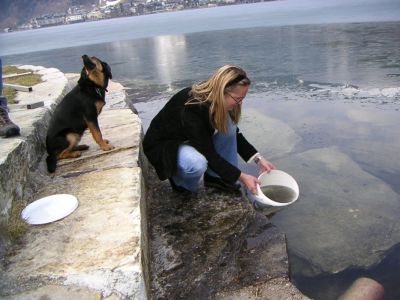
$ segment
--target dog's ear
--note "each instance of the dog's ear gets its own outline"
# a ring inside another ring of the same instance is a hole
[[[110,66],[105,62],[102,62],[103,67],[103,71],[109,79],[112,79],[112,75]]]

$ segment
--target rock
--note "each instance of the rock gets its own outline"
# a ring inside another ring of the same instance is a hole
[[[258,149],[268,149],[268,159],[273,160],[284,156],[292,151],[296,145],[301,139],[301,137],[295,133],[293,129],[285,123],[277,119],[272,118],[262,114],[253,108],[248,108],[243,111],[242,119],[239,124],[239,127],[241,131],[248,140],[256,145]]]
[[[313,276],[323,272],[336,273],[351,266],[356,267],[367,268],[380,262],[387,250],[397,243],[400,238],[400,226],[397,213],[400,208],[399,196],[389,186],[379,179],[366,172],[347,156],[335,147],[310,150],[276,162],[280,168],[290,173],[298,181],[300,188],[300,196],[297,202],[281,211],[272,218],[272,222],[287,235],[290,252],[301,259],[309,262],[309,269],[304,265],[298,266],[292,269],[301,270],[302,275]]]
[[[264,285],[273,279],[280,278],[285,284],[291,285],[288,280],[288,261],[284,234],[271,224],[265,216],[256,212],[247,200],[241,196],[216,192],[212,189],[203,190],[196,196],[186,196],[172,191],[167,181],[159,182],[152,167],[149,172],[148,185],[149,190],[148,197],[150,204],[150,216],[151,256],[153,260],[151,272],[151,288],[154,299],[212,299],[221,293],[226,293],[230,295],[239,295],[243,288],[255,285]],[[302,295],[296,288],[292,287],[296,295]]]

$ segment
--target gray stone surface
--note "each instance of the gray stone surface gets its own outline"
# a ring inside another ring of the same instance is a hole
[[[52,300],[50,299],[65,300],[75,299],[84,300],[97,300],[102,299],[102,295],[91,290],[73,287],[54,285],[50,285],[48,286],[44,286],[37,289],[26,291],[18,295],[8,296],[1,299],[6,300],[36,300],[34,299],[43,300]]]
[[[273,161],[280,157],[283,157],[292,151],[296,145],[301,139],[301,137],[295,133],[293,129],[285,123],[277,119],[264,115],[252,108],[243,109],[243,115],[239,124],[241,130],[249,141],[257,145],[257,148],[262,149],[268,149],[268,153],[264,153],[268,160]]]
[[[26,140],[22,144],[21,151],[16,151],[17,147],[2,148],[8,156],[19,156],[27,161],[25,178],[18,178],[22,195],[25,191],[24,185],[31,185],[31,199],[23,199],[28,202],[50,195],[62,193],[72,194],[78,198],[79,206],[72,214],[61,220],[48,224],[30,227],[19,243],[14,243],[8,250],[7,256],[3,258],[0,273],[0,296],[10,299],[23,299],[39,297],[47,297],[61,299],[98,299],[105,297],[112,299],[145,299],[146,295],[142,264],[142,256],[147,254],[142,252],[142,240],[146,235],[146,228],[141,221],[141,200],[145,194],[142,173],[139,163],[141,128],[141,123],[137,115],[120,103],[125,102],[125,94],[121,85],[111,82],[108,89],[107,102],[99,121],[103,133],[116,148],[112,151],[104,152],[96,145],[89,132],[85,133],[82,141],[91,147],[78,158],[61,161],[54,175],[50,175],[46,171],[43,152],[34,152],[30,146],[43,143],[45,135],[37,139],[33,138],[35,130],[46,132],[47,124],[32,123],[32,130],[26,130],[29,118],[47,122],[43,115],[30,115],[28,111],[21,111],[19,115],[26,114],[19,124],[23,132],[26,132]],[[42,158],[29,169],[29,164],[38,157]],[[12,138],[9,143],[19,145],[18,138]],[[76,81],[76,76],[70,74],[69,81]],[[52,104],[42,109],[51,112]],[[31,96],[35,96],[35,85]],[[35,182],[33,189],[31,181]],[[40,69],[43,74],[45,69]],[[18,201],[14,196],[13,201]]]
[[[154,299],[242,299],[243,295],[254,295],[253,299],[261,299],[256,295],[259,290],[265,299],[307,299],[288,280],[288,259],[286,249],[286,240],[284,234],[271,224],[266,217],[253,209],[248,200],[239,195],[226,194],[207,189],[194,196],[178,194],[172,191],[167,182],[160,182],[151,168],[148,183],[148,195],[150,203],[150,255],[152,259],[151,270],[151,289]],[[277,289],[281,292],[276,294]]]
[[[301,300],[310,299],[299,293],[297,289],[285,278],[276,278],[270,280],[263,284],[259,284],[245,287],[239,290],[235,291],[220,292],[215,295],[214,299],[217,300],[257,300],[261,299],[268,300]]]
[[[24,201],[29,200],[31,191],[29,175],[32,170],[36,168],[45,150],[45,144],[44,144],[50,113],[49,109],[55,105],[70,89],[67,79],[62,72],[56,69],[46,69],[42,67],[26,66],[20,68],[31,69],[36,73],[41,74],[44,82],[34,86],[32,92],[18,92],[16,99],[20,102],[15,105],[9,105],[10,111],[9,115],[12,121],[20,127],[21,131],[21,136],[4,139],[0,140],[0,223],[6,223],[8,219],[13,200],[18,201]],[[45,101],[46,106],[30,110],[26,109],[26,105],[38,101]]]

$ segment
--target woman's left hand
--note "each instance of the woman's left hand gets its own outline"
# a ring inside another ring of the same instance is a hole
[[[259,166],[259,170],[260,174],[264,172],[268,172],[276,168],[273,164],[264,158],[262,157],[261,156],[258,162],[257,163],[258,168]]]

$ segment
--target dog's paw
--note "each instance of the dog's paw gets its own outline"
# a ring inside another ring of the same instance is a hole
[[[108,151],[114,149],[115,147],[108,143],[104,143],[106,144],[101,145],[101,149],[104,151]]]
[[[70,153],[71,156],[69,157],[73,158],[77,158],[81,156],[81,151],[74,151]]]

